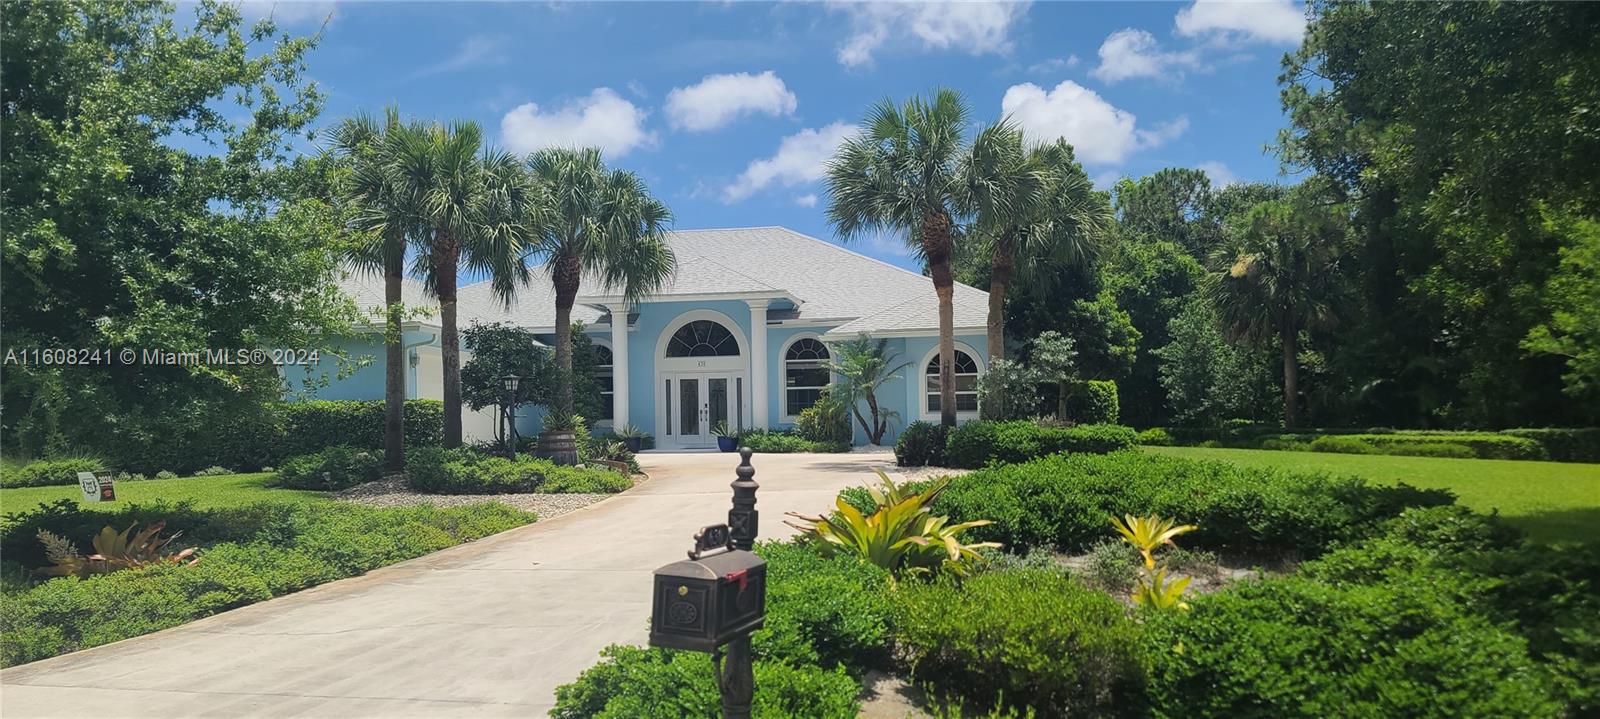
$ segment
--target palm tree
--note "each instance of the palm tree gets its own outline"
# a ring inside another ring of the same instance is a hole
[[[651,195],[641,178],[631,172],[606,169],[599,149],[548,148],[534,153],[527,161],[527,169],[541,190],[541,222],[528,248],[529,256],[542,260],[551,277],[556,294],[555,353],[560,380],[556,398],[556,412],[572,413],[572,331],[571,312],[582,278],[586,275],[619,292],[629,305],[662,288],[675,271],[675,257],[663,238],[672,216],[664,204]],[[611,321],[626,322],[625,316]]]
[[[829,220],[838,236],[847,242],[874,231],[900,234],[929,271],[938,300],[941,403],[941,422],[948,427],[955,426],[952,256],[958,221],[969,215],[982,185],[992,182],[993,158],[1004,149],[992,147],[1001,133],[984,131],[970,144],[963,136],[969,113],[959,93],[943,88],[930,101],[915,97],[898,106],[888,99],[875,106],[861,125],[861,134],[843,144],[828,164]]]
[[[1115,218],[1105,194],[1097,191],[1075,158],[1072,146],[1061,140],[1024,150],[1022,133],[1004,122],[990,129],[995,133],[995,154],[986,173],[993,181],[978,185],[978,211],[973,233],[979,255],[989,257],[989,301],[986,332],[987,350],[991,361],[1005,358],[1004,308],[1008,289],[1014,276],[1020,279],[1091,259],[1098,251]],[[1003,397],[995,397],[983,407],[986,417],[1004,416]]]
[[[381,123],[365,113],[345,120],[330,131],[330,152],[341,166],[335,189],[339,201],[348,207],[348,228],[354,242],[347,248],[347,260],[358,270],[383,272],[385,291],[385,398],[384,447],[386,471],[395,472],[404,470],[404,415],[405,387],[401,322],[403,313],[402,286],[407,243],[415,234],[415,222],[393,183],[388,169],[400,121],[397,109],[390,107]]]
[[[526,283],[531,275],[521,259],[540,204],[535,197],[538,188],[531,184],[513,154],[483,148],[481,128],[475,123],[458,121],[450,125],[411,123],[396,133],[395,149],[389,170],[398,192],[420,228],[412,273],[422,276],[426,287],[440,303],[445,447],[457,447],[462,443],[461,413],[460,348],[457,321],[458,272],[463,267],[488,274],[494,295],[509,304],[517,286]]]
[[[880,408],[875,393],[883,383],[898,376],[911,363],[907,362],[895,363],[896,355],[889,351],[887,338],[874,340],[864,333],[855,338],[837,344],[824,366],[839,378],[829,387],[827,401],[837,402],[851,411],[873,445],[880,444],[889,422],[897,413]],[[867,404],[871,419],[863,415],[860,408],[861,403]]]
[[[1228,226],[1227,236],[1211,255],[1212,272],[1207,278],[1206,291],[1217,310],[1225,333],[1230,340],[1262,346],[1276,338],[1281,344],[1283,369],[1283,421],[1286,428],[1295,427],[1298,377],[1298,341],[1301,330],[1330,326],[1336,321],[1334,307],[1340,287],[1338,277],[1347,219],[1339,209],[1313,205],[1302,196],[1259,203]]]

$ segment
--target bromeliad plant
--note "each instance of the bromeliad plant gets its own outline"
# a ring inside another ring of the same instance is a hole
[[[931,515],[931,504],[949,484],[950,478],[941,478],[919,493],[895,484],[883,471],[877,470],[882,487],[867,487],[876,509],[866,515],[841,498],[836,500],[836,510],[829,516],[808,516],[792,512],[788,514],[800,522],[787,522],[803,532],[802,537],[820,546],[825,553],[849,552],[899,575],[925,574],[942,571],[964,577],[982,558],[976,550],[1001,546],[993,542],[964,544],[959,535],[968,529],[989,524],[989,519],[950,524],[947,517]]]
[[[134,535],[135,523],[120,532],[107,525],[91,541],[96,553],[81,557],[71,542],[47,531],[40,531],[38,537],[45,546],[47,557],[54,565],[37,570],[38,574],[45,576],[74,576],[81,578],[139,567],[160,564],[189,567],[199,561],[193,557],[195,550],[190,547],[174,554],[163,552],[164,548],[176,539],[182,533],[176,533],[164,538],[159,536],[165,525],[165,521],[157,521]]]
[[[1154,515],[1143,517],[1126,515],[1121,519],[1111,517],[1111,522],[1124,541],[1136,548],[1142,556],[1144,568],[1132,593],[1132,600],[1137,604],[1164,610],[1171,609],[1186,611],[1190,606],[1182,600],[1182,595],[1193,579],[1189,577],[1169,577],[1166,568],[1158,566],[1154,552],[1165,546],[1173,546],[1173,538],[1196,529],[1194,525],[1178,525],[1175,521]]]

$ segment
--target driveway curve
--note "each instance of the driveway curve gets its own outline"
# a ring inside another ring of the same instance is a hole
[[[698,527],[726,520],[737,454],[643,454],[639,459],[652,480],[589,508],[368,573],[145,636],[4,670],[0,675],[0,713],[7,717],[280,717],[545,716],[553,705],[553,690],[596,661],[598,651],[609,643],[645,643],[652,569],[684,556]],[[784,512],[825,510],[840,489],[872,480],[872,468],[893,464],[891,454],[756,455],[761,537],[788,536]]]

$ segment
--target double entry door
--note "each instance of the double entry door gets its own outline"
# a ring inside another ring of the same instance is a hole
[[[667,436],[671,438],[672,444],[680,448],[703,448],[715,446],[716,440],[711,429],[720,423],[726,423],[730,430],[738,431],[743,429],[742,411],[744,386],[742,373],[677,373],[667,377]]]

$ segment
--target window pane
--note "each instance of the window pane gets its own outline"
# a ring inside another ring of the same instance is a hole
[[[977,377],[974,375],[957,375],[954,381],[956,392],[970,392],[976,390],[977,382]]]
[[[601,420],[609,421],[614,419],[614,394],[608,390],[601,392]]]
[[[674,333],[668,344],[666,356],[674,357],[739,356],[738,341],[730,331],[719,323],[708,320],[697,320],[688,323]]]
[[[820,399],[821,389],[789,389],[787,393],[787,411],[792,415],[797,415],[803,410],[812,406]]]
[[[790,346],[785,355],[785,360],[820,360],[829,358],[829,354],[825,345],[816,339],[805,338],[796,341]]]
[[[957,393],[956,398],[956,407],[958,412],[972,412],[978,409],[977,395],[974,393]]]
[[[937,393],[930,393],[928,396],[928,409],[930,413],[936,413],[941,411],[940,395]]]
[[[664,380],[665,386],[665,422],[664,433],[667,437],[673,434],[672,430],[673,422],[671,380],[669,379]]]
[[[829,384],[828,370],[820,367],[812,367],[797,363],[790,363],[786,371],[786,387],[821,387]]]

